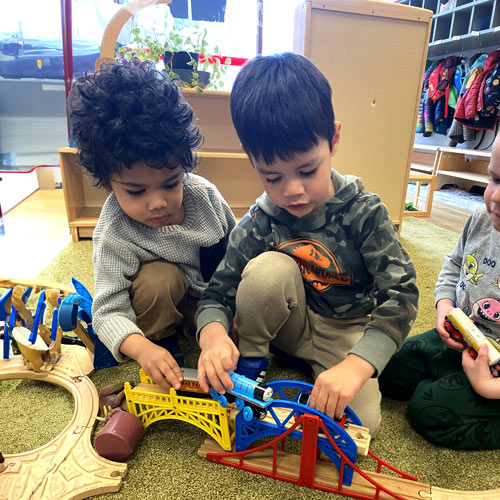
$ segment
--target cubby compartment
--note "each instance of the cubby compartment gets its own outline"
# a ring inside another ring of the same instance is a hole
[[[458,11],[454,13],[452,25],[451,36],[452,37],[464,35],[469,33],[470,29],[472,12],[473,8],[471,6],[470,8]]]
[[[436,12],[437,10],[438,0],[424,0],[423,8]]]
[[[434,17],[433,17],[431,26],[430,37],[430,42],[434,41],[435,39],[436,20]]]
[[[493,2],[488,2],[488,3],[475,6],[473,12],[472,17],[472,21],[470,31],[473,32],[479,32],[487,30],[491,27],[493,8]]]
[[[494,4],[494,7],[492,17],[492,22],[491,27],[493,28],[499,26],[500,26],[500,1],[496,0],[498,1]]]
[[[467,5],[472,6],[473,4],[473,0],[456,0],[455,8],[456,8]]]
[[[450,38],[451,28],[452,15],[441,15],[440,17],[436,17],[435,21],[436,23],[434,34],[434,42],[438,40],[445,40]]]
[[[445,13],[451,11],[454,7],[454,0],[439,0],[435,13],[437,14],[441,13]]]

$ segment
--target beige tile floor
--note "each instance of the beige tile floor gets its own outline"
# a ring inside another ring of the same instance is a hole
[[[39,190],[35,192],[3,216],[5,228],[5,236],[0,236],[0,277],[7,278],[19,278],[34,279],[71,240],[67,219],[63,193],[62,189],[51,189],[49,190]]]

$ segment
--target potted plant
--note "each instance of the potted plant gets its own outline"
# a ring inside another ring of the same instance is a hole
[[[179,30],[174,27],[166,36],[156,33],[142,37],[140,33],[140,28],[133,28],[131,31],[133,47],[120,47],[116,53],[116,59],[130,59],[134,57],[144,60],[151,60],[157,64],[163,59],[164,70],[170,79],[175,82],[181,87],[188,87],[196,89],[200,93],[206,88],[218,89],[224,87],[223,77],[231,61],[227,57],[223,64],[217,56],[221,54],[217,44],[211,53],[208,53],[207,30],[195,24],[190,35],[187,29]],[[200,64],[200,54],[204,58]]]

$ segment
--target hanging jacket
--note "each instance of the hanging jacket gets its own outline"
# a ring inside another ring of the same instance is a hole
[[[434,103],[440,100],[442,96],[445,96],[445,102],[444,107],[445,113],[444,118],[448,118],[448,104],[450,88],[452,84],[456,67],[460,62],[460,58],[453,55],[441,60],[437,68],[431,73],[429,80],[429,85],[428,96]]]
[[[483,90],[478,101],[478,107],[481,106],[477,113],[480,122],[484,127],[485,129],[492,130],[499,118],[498,113],[500,105],[500,64],[499,62],[488,75],[483,84]]]
[[[455,119],[466,126],[476,129],[492,129],[495,125],[497,117],[485,116],[479,116],[478,111],[484,108],[483,97],[486,81],[488,76],[500,61],[500,50],[496,50],[488,55],[483,70],[474,80],[463,96],[458,102],[455,114]]]
[[[459,100],[463,98],[463,96],[467,90],[472,84],[477,77],[483,70],[485,62],[489,54],[482,54],[478,53],[470,59],[470,65],[465,74],[455,108],[456,109]],[[450,140],[450,146],[456,146],[457,144],[461,144],[467,141],[473,141],[475,138],[476,130],[465,126],[461,123],[455,117],[450,128],[449,136]]]
[[[429,66],[426,70],[424,76],[418,114],[417,121],[416,133],[424,133],[424,137],[426,132],[425,125],[425,110],[427,99],[427,95],[429,79],[430,76],[434,70],[438,66],[438,62],[431,62]],[[432,133],[432,129],[430,132]]]
[[[464,76],[464,67],[462,63],[461,63],[456,66],[452,84],[450,87],[449,100],[448,104],[451,108],[455,109],[460,93],[463,84]]]
[[[449,127],[450,127],[453,119],[454,113],[454,109],[450,106],[446,106],[446,97],[443,95],[437,102],[435,106],[434,115],[434,132],[443,135],[447,135]]]
[[[425,138],[431,136],[434,130],[434,117],[435,103],[431,99],[426,97],[424,104],[424,132],[423,134]]]
[[[488,57],[488,54],[481,54],[474,62],[467,71],[464,80],[464,84],[462,89],[460,93],[461,95],[465,94],[466,90],[470,87],[479,74],[483,71],[485,63]]]

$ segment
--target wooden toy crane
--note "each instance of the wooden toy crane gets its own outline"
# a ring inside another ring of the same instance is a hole
[[[118,364],[109,351],[98,338],[93,329],[91,312],[92,298],[90,294],[80,282],[73,277],[72,281],[74,289],[66,288],[54,288],[51,283],[37,284],[34,289],[40,292],[34,317],[25,305],[33,290],[33,282],[15,282],[5,279],[0,279],[0,288],[9,288],[5,294],[0,298],[0,321],[5,321],[3,345],[3,358],[7,360],[9,356],[10,340],[15,340],[28,366],[35,371],[50,371],[60,356],[63,332],[72,332],[75,339],[79,339],[86,348],[92,360],[95,369],[100,369]],[[44,316],[47,303],[53,308],[51,328],[47,327],[44,323]]]
[[[0,288],[10,288],[0,299],[0,321],[4,321],[3,359],[0,359],[0,380],[16,378],[38,380],[58,385],[68,390],[74,396],[74,412],[71,420],[61,434],[42,447],[22,454],[0,455],[0,498],[11,499],[48,499],[52,500],[78,498],[83,498],[100,493],[118,491],[127,469],[126,464],[113,462],[100,457],[92,447],[91,436],[99,408],[98,392],[88,376],[94,370],[93,353],[89,348],[79,345],[61,345],[63,330],[57,321],[59,315],[58,310],[66,297],[74,293],[71,288],[51,283],[41,283],[19,280],[0,279]],[[38,299],[34,317],[26,305],[27,300],[32,292],[41,292]],[[53,318],[51,328],[44,326],[43,321],[46,302],[53,307]],[[22,354],[10,357],[10,341],[15,340]]]

